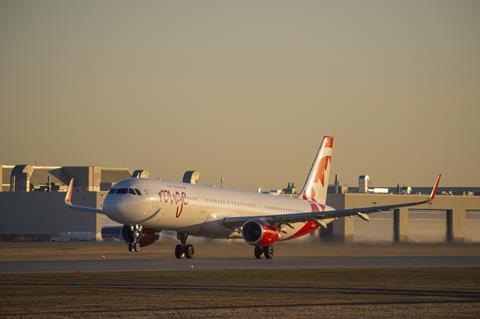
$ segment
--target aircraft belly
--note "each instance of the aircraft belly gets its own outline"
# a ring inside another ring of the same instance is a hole
[[[213,211],[210,212],[205,211],[206,217],[203,222],[199,235],[212,238],[231,238],[232,230],[225,227],[223,222],[223,218],[220,216],[225,216],[225,211],[221,210]]]

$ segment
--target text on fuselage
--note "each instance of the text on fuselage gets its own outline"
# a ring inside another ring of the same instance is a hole
[[[186,199],[187,196],[185,192],[172,191],[168,190],[162,190],[159,192],[160,202],[163,203],[170,203],[171,206],[176,205],[176,218],[180,217],[181,214],[185,205],[189,205]]]

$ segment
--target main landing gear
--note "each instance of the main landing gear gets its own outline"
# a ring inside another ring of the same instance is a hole
[[[254,250],[254,254],[257,259],[261,259],[263,255],[267,259],[272,259],[274,255],[274,247],[271,245],[267,246],[256,246]]]
[[[131,233],[129,237],[130,237],[130,240],[128,246],[130,252],[139,252],[141,249],[140,241],[141,233],[143,227],[144,226],[136,224],[138,225],[131,225],[130,228]]]
[[[177,232],[177,237],[181,242],[181,244],[178,244],[175,248],[175,255],[177,259],[180,259],[184,257],[188,259],[189,259],[193,258],[194,254],[194,249],[193,245],[189,244],[187,244],[188,234],[183,232]]]

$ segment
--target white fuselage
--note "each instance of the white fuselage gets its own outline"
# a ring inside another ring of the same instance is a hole
[[[184,231],[191,235],[215,238],[241,238],[241,231],[229,229],[223,226],[223,218],[228,217],[253,216],[333,210],[333,208],[314,202],[301,199],[296,197],[282,196],[218,188],[193,184],[146,179],[130,178],[117,183],[106,197],[104,201],[104,213],[113,220],[126,225],[134,225],[138,224],[157,231],[164,230]],[[318,228],[318,224],[312,221],[292,224],[283,226],[280,232],[280,240],[292,239],[310,233]]]

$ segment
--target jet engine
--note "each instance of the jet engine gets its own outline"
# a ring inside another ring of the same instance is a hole
[[[256,246],[268,246],[272,244],[278,240],[279,236],[278,228],[263,221],[259,220],[251,220],[244,223],[242,227],[242,235],[245,242],[251,245]]]
[[[143,247],[153,244],[156,240],[160,239],[159,238],[159,233],[154,230],[150,228],[143,228],[140,232],[140,234],[138,242],[142,248]],[[124,225],[122,228],[122,238],[128,243],[130,243],[134,241],[134,232],[129,225]]]

